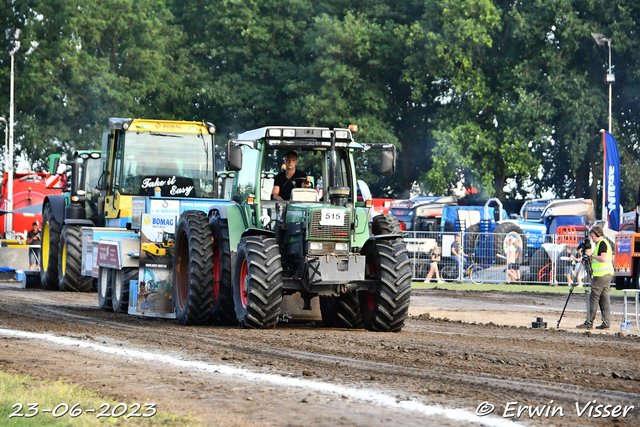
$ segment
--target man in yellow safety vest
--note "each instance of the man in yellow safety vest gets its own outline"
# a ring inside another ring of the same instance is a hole
[[[580,329],[591,329],[596,317],[598,306],[600,306],[602,320],[602,324],[596,327],[596,329],[609,329],[611,324],[609,287],[614,274],[613,259],[613,249],[608,240],[604,238],[604,233],[602,228],[598,226],[594,226],[590,231],[591,238],[596,244],[595,254],[591,254],[590,250],[586,251],[587,255],[591,255],[593,275],[590,298],[590,313],[587,313],[587,320],[582,324],[576,327]]]

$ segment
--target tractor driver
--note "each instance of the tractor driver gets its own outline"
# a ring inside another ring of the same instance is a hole
[[[311,185],[311,178],[301,171],[296,169],[297,163],[297,153],[294,151],[287,151],[286,156],[285,169],[275,176],[272,198],[276,200],[290,200],[291,195],[293,188],[309,188]]]

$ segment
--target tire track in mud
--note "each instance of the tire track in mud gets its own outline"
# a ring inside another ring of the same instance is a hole
[[[473,409],[483,400],[499,405],[515,399],[530,404],[548,404],[551,400],[566,407],[591,400],[638,404],[640,347],[638,337],[601,336],[561,331],[547,331],[411,317],[401,334],[377,334],[359,330],[330,329],[301,325],[279,325],[275,330],[259,331],[212,327],[184,328],[170,321],[101,312],[87,303],[87,297],[70,293],[73,302],[42,300],[40,292],[10,292],[11,297],[0,303],[0,321],[5,327],[33,331],[47,331],[58,335],[121,343],[126,347],[157,351],[207,363],[220,363],[252,370],[265,369],[274,374],[308,376],[333,383],[393,390],[402,398],[413,396],[420,400]],[[563,418],[563,423],[596,424],[594,420],[570,418]],[[637,413],[623,421],[640,424]],[[64,294],[54,293],[53,298],[64,299]],[[533,424],[546,422],[532,419]]]
[[[289,341],[278,340],[272,335],[307,334],[322,336],[337,332],[343,338],[349,336],[356,341],[361,341],[366,332],[356,331],[313,329],[304,326],[283,328],[272,333],[248,331],[235,328],[213,329],[227,333],[250,334],[252,339],[245,345],[235,337],[212,333],[212,328],[186,328],[160,321],[147,322],[140,318],[124,318],[120,321],[97,318],[75,313],[71,310],[44,306],[24,306],[25,314],[35,312],[42,322],[59,322],[70,329],[63,335],[74,334],[73,329],[89,327],[96,330],[81,332],[78,336],[106,337],[132,348],[149,348],[150,343],[139,338],[140,332],[149,332],[150,328],[158,331],[164,338],[156,344],[172,342],[197,342],[198,346],[188,356],[184,356],[184,349],[168,344],[168,350],[196,362],[209,362],[212,356],[221,357],[227,364],[251,369],[262,363],[269,363],[272,372],[281,375],[286,375],[291,371],[290,366],[296,364],[312,368],[314,376],[331,378],[332,382],[347,384],[363,383],[370,387],[374,384],[388,389],[390,380],[406,385],[400,392],[408,395],[421,393],[421,384],[429,384],[432,388],[445,383],[448,389],[482,390],[486,399],[498,399],[503,396],[526,394],[528,401],[568,403],[593,400],[604,401],[614,401],[620,404],[632,404],[640,401],[640,394],[622,391],[581,386],[564,382],[560,383],[511,377],[503,378],[488,374],[468,374],[442,366],[418,367],[366,359],[367,354],[363,352],[360,357],[342,356],[333,352],[319,352],[287,348]],[[499,330],[500,334],[485,333],[491,341],[514,339],[513,330]],[[412,351],[420,349],[425,353],[436,354],[442,346],[412,343]],[[450,348],[436,357],[463,358],[467,351]],[[499,354],[480,353],[476,347],[474,357],[495,364]],[[429,331],[435,335],[447,335],[459,338],[463,336],[470,337],[479,334],[444,331]],[[395,334],[371,334],[375,337],[381,337],[383,342],[394,342]],[[341,372],[348,371],[349,375],[342,378],[334,375],[337,367]],[[536,337],[526,337],[520,339],[536,344]],[[1,304],[0,312],[10,310],[9,306]],[[79,312],[87,311],[86,306],[75,307]],[[571,341],[580,342],[579,337],[568,336]],[[464,401],[469,399],[463,393],[457,395]],[[629,347],[637,347],[637,343],[624,343]],[[422,329],[421,324],[407,329]],[[255,341],[256,335],[262,335],[261,341]],[[496,347],[486,344],[492,351]],[[524,362],[525,351],[520,354]],[[71,324],[62,319],[74,320]],[[158,351],[152,343],[152,351]],[[105,317],[113,317],[109,312]],[[226,357],[220,353],[233,356]]]

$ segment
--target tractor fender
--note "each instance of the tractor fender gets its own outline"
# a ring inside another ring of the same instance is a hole
[[[243,210],[240,205],[234,202],[229,203],[213,205],[209,208],[208,216],[209,218],[216,213],[222,219],[230,220],[230,215],[233,217],[240,217],[245,223],[245,229],[247,225]]]
[[[45,205],[48,204],[50,205],[55,220],[58,224],[62,224],[64,221],[64,212],[66,203],[64,195],[49,195],[44,198],[43,204],[43,211]]]
[[[261,229],[252,228],[248,228],[242,233],[241,238],[247,237],[250,236],[262,236],[274,238],[276,237],[274,231]]]
[[[361,250],[360,253],[363,254],[367,253],[373,246],[377,240],[382,240],[380,241],[398,239],[402,239],[402,235],[396,234],[387,234],[385,235],[380,235],[372,236],[366,241]]]
[[[232,258],[243,234],[249,227],[242,208],[235,202],[212,205],[209,209],[208,217],[210,218],[215,215],[217,215],[222,219],[227,221],[229,231],[230,249],[232,253]]]

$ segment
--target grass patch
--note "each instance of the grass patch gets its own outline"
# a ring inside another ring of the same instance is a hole
[[[458,291],[465,291],[469,290],[480,291],[493,291],[516,292],[531,292],[554,293],[568,294],[571,288],[567,286],[529,285],[503,284],[495,284],[487,283],[483,284],[465,283],[457,283],[447,282],[438,284],[436,283],[412,282],[412,289],[438,289]],[[610,295],[615,296],[623,296],[623,291],[610,288]],[[584,293],[584,288],[575,287],[573,293]]]
[[[105,402],[110,405],[109,414],[120,403],[100,396],[97,392],[86,390],[79,386],[61,381],[51,381],[39,380],[24,376],[9,374],[0,370],[0,421],[0,425],[27,426],[94,426],[107,424],[117,426],[123,425],[132,426],[173,426],[177,427],[198,426],[203,425],[190,416],[175,415],[165,411],[159,411],[149,418],[135,417],[124,418],[133,412],[131,405],[135,402],[124,402],[129,405],[125,414],[120,417],[95,418],[107,406],[100,408]],[[16,416],[9,418],[20,407],[13,407],[17,403],[22,403],[23,407],[19,414],[33,414],[35,410],[30,410],[27,404],[38,403],[39,414],[29,418]],[[63,403],[67,403],[69,409],[66,414],[56,418],[50,412],[42,413],[43,409],[53,409],[60,405],[56,413],[60,414],[65,411]],[[71,409],[77,402],[82,410],[82,414],[76,417],[70,417]],[[150,402],[139,402],[141,406],[139,414],[144,414],[146,409],[144,404]],[[95,413],[86,413],[85,409],[96,409]],[[121,404],[116,413],[124,408]]]

